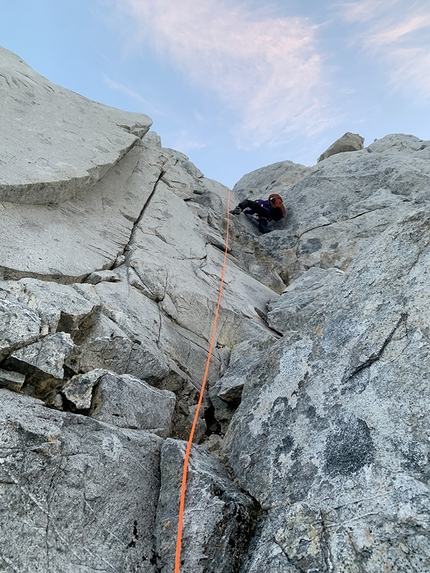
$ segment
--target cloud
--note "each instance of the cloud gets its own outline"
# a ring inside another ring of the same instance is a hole
[[[343,16],[347,22],[358,24],[359,28],[357,37],[364,50],[371,54],[383,68],[387,76],[389,83],[394,91],[400,92],[422,104],[430,103],[430,6],[427,0],[408,3],[397,0],[361,0],[357,2],[342,4]]]
[[[318,49],[317,35],[318,27],[302,17],[289,18],[276,16],[273,9],[251,11],[237,1],[207,0],[184,0],[175,3],[170,0],[121,0],[121,6],[131,13],[137,27],[133,41],[152,45],[162,57],[168,59],[192,84],[204,89],[210,89],[227,107],[235,112],[240,120],[234,127],[238,140],[243,146],[276,143],[281,133],[283,138],[292,131],[313,134],[321,131],[334,121],[327,115],[327,87],[323,69],[323,61]]]
[[[169,114],[165,111],[161,110],[159,107],[155,107],[151,102],[143,97],[137,92],[132,88],[123,84],[112,79],[103,72],[102,76],[104,83],[109,87],[124,94],[128,97],[137,101],[144,105],[145,113],[154,114],[165,116]]]
[[[399,0],[360,0],[352,2],[342,2],[336,5],[339,7],[345,20],[349,22],[367,22],[380,16],[382,12],[392,11],[399,2]]]
[[[408,40],[407,36],[430,27],[430,11],[426,14],[422,14],[412,15],[408,18],[392,25],[383,30],[376,28],[371,31],[366,39],[367,47],[373,47],[377,48],[392,44],[396,44],[401,41],[406,41]]]
[[[204,143],[186,129],[184,129],[174,133],[168,134],[173,141],[173,149],[179,149],[186,154],[193,150],[197,150],[205,148],[206,144]]]
[[[135,99],[145,104],[149,103],[143,98],[134,90],[131,88],[113,80],[104,73],[102,75],[104,83],[109,87],[113,89],[121,92],[133,99]]]

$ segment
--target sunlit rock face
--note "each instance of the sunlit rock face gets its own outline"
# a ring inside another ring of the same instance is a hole
[[[1,100],[0,119],[2,127],[0,150],[2,161],[0,180],[0,200],[16,203],[35,204],[56,204],[72,198],[81,192],[85,192],[128,152],[149,129],[152,123],[147,115],[123,112],[88,100],[79,95],[54,84],[34,71],[20,58],[7,50],[0,48],[0,96]]]
[[[163,148],[147,116],[107,108],[50,83],[9,52],[0,49],[1,120],[4,127],[0,140],[0,499],[0,562],[5,571],[168,573],[174,560],[184,443],[192,423],[207,357],[220,281],[226,232],[227,188],[203,175],[181,152]],[[254,220],[243,214],[232,217],[227,269],[215,347],[190,462],[182,550],[183,572],[226,573],[430,571],[428,424],[430,212],[430,142],[402,134],[385,137],[366,148],[336,152],[311,168],[284,161],[246,174],[233,189],[232,206],[244,198],[263,198],[279,192],[287,208],[287,218],[271,225],[271,233],[260,235]]]

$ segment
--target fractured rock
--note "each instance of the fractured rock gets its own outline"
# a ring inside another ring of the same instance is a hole
[[[258,237],[254,251],[256,256],[264,259],[283,276],[283,269],[287,269],[288,279],[293,280],[297,274],[312,267],[347,269],[349,264],[379,237],[382,232],[415,210],[418,205],[427,203],[430,199],[429,143],[412,136],[394,135],[377,141],[365,149],[352,153],[337,154],[316,166],[301,180],[281,192],[288,197],[290,208],[285,229],[272,232]]]
[[[121,427],[149,431],[165,438],[169,435],[176,399],[174,394],[166,390],[159,390],[132,376],[126,375],[119,376],[111,371],[102,375],[95,390],[90,416],[98,420]]]
[[[28,345],[36,341],[39,337],[41,329],[41,319],[39,314],[17,301],[14,297],[8,296],[5,291],[0,290],[0,360],[5,358],[11,352],[17,348]]]
[[[103,369],[96,369],[85,373],[73,376],[62,388],[61,392],[68,401],[78,410],[88,410],[91,408],[93,393],[93,389],[103,375],[107,373],[107,371]]]
[[[20,302],[38,313],[42,322],[41,326],[43,334],[53,334],[58,331],[69,333],[74,337],[83,325],[88,328],[96,316],[99,306],[99,300],[89,300],[91,287],[84,285],[80,285],[81,291],[88,291],[86,298],[71,286],[29,278],[25,278],[18,281],[0,281],[0,288],[14,296]],[[96,296],[94,291],[91,295]]]
[[[252,378],[253,365],[257,365],[265,362],[267,350],[272,346],[277,339],[273,336],[267,335],[248,340],[234,346],[231,355],[230,365],[224,374],[210,389],[210,397],[214,410],[215,419],[220,426],[221,433],[225,434],[236,410],[241,401],[243,389],[250,375]]]
[[[6,362],[7,365],[27,375],[27,382],[31,382],[31,389],[29,393],[37,396],[41,396],[45,395],[47,391],[59,383],[64,378],[64,365],[65,361],[73,350],[74,346],[69,334],[63,333],[58,333],[48,336],[37,342],[20,349],[11,354]]]
[[[253,501],[239,490],[229,478],[223,466],[201,446],[193,446],[190,457],[185,507],[181,559],[182,570],[197,573],[226,573],[236,570],[241,561],[249,534],[252,530],[256,507]],[[169,439],[163,444],[161,462],[161,488],[157,511],[156,539],[158,571],[165,573],[173,570],[178,522],[179,497],[186,443]]]
[[[2,518],[0,522],[0,543],[2,560],[6,568],[24,573],[42,573],[49,570],[67,573],[111,571],[126,573],[156,573],[154,548],[152,539],[155,525],[155,511],[159,489],[159,459],[162,439],[152,434],[108,425],[87,417],[46,408],[40,401],[5,390],[0,390],[0,470]]]
[[[96,271],[92,273],[87,277],[86,282],[93,285],[97,284],[103,281],[114,282],[118,282],[120,279],[117,273],[113,271],[109,270],[103,271]]]
[[[234,346],[231,355],[230,367],[211,389],[211,394],[218,396],[222,400],[230,404],[236,406],[240,403],[243,386],[246,378],[246,374],[252,369],[250,364],[264,361],[264,352],[273,345],[276,340],[274,336],[268,336],[249,340]]]
[[[336,287],[342,279],[343,272],[336,268],[322,269],[317,267],[313,267],[297,276],[295,280],[289,286],[279,298],[272,301],[268,304],[268,324],[275,330],[284,334],[293,330],[300,331],[309,321],[313,314],[319,310],[324,303],[329,301]]]
[[[110,268],[124,251],[132,235],[134,225],[154,189],[166,159],[160,149],[152,145],[152,138],[148,135],[144,141],[134,147],[84,195],[80,195],[58,205],[20,205],[4,202],[1,215],[4,232],[0,241],[0,277],[14,280],[28,276],[69,284],[82,281],[93,272]],[[38,244],[38,256],[34,257],[34,244]],[[27,231],[24,235],[21,230],[24,226]],[[15,251],[17,243],[20,247],[19,252]]]
[[[427,458],[428,426],[425,421],[430,402],[427,374],[429,366],[428,339],[428,270],[430,263],[430,219],[427,209],[420,209],[383,232],[378,241],[353,262],[333,290],[331,298],[323,297],[319,310],[315,301],[314,311],[297,333],[277,342],[268,353],[264,365],[253,366],[243,391],[242,400],[226,435],[224,447],[240,484],[268,510],[264,536],[275,541],[290,562],[302,568],[323,570],[329,555],[332,570],[377,572],[382,562],[387,568],[398,562],[403,570],[427,570],[430,565],[428,525],[430,521]],[[271,572],[254,554],[250,557],[251,571]],[[255,551],[263,550],[257,539]]]
[[[158,308],[155,304],[136,289],[129,286],[125,279],[117,283],[101,282],[95,286],[98,299],[102,304],[101,312],[94,325],[83,339],[76,340],[79,346],[69,360],[67,365],[76,373],[84,372],[98,368],[112,370],[120,374],[128,373],[138,378],[148,380],[165,378],[169,371],[166,358],[157,346],[160,326],[160,316]]]

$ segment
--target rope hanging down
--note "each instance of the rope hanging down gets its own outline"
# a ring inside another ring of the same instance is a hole
[[[187,445],[184,462],[180,499],[177,540],[176,546],[175,563],[174,573],[180,573],[180,565],[183,525],[187,476],[190,453],[197,424],[206,385],[216,335],[217,325],[226,271],[229,236],[230,214],[230,189],[228,188],[227,203],[226,235],[224,256],[220,282],[218,298],[212,330],[211,338],[208,353],[200,394]]]

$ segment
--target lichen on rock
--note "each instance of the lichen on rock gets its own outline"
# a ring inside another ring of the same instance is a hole
[[[211,337],[212,320],[218,298],[226,228],[227,188],[203,175],[182,152],[163,148],[147,117],[107,108],[51,84],[11,53],[0,49],[3,134],[0,144],[0,181],[2,231],[0,239],[0,490],[0,562],[6,571],[159,573],[171,571],[175,552],[179,495],[184,449],[196,409]],[[428,275],[430,264],[430,143],[409,135],[392,134],[364,148],[361,136],[335,143],[313,168],[282,161],[246,174],[233,189],[232,201],[281,194],[288,214],[265,235],[242,213],[231,222],[226,274],[213,354],[191,454],[182,554],[184,573],[252,573],[430,571],[430,538],[428,437],[430,329]],[[15,148],[27,141],[30,160],[22,171]],[[23,121],[16,123],[7,109],[16,94],[24,92],[16,112]],[[58,121],[48,129],[45,123],[55,103]],[[30,141],[27,127],[41,125],[45,126]],[[27,105],[29,94],[40,103],[40,109]],[[69,150],[67,165],[58,160]]]

